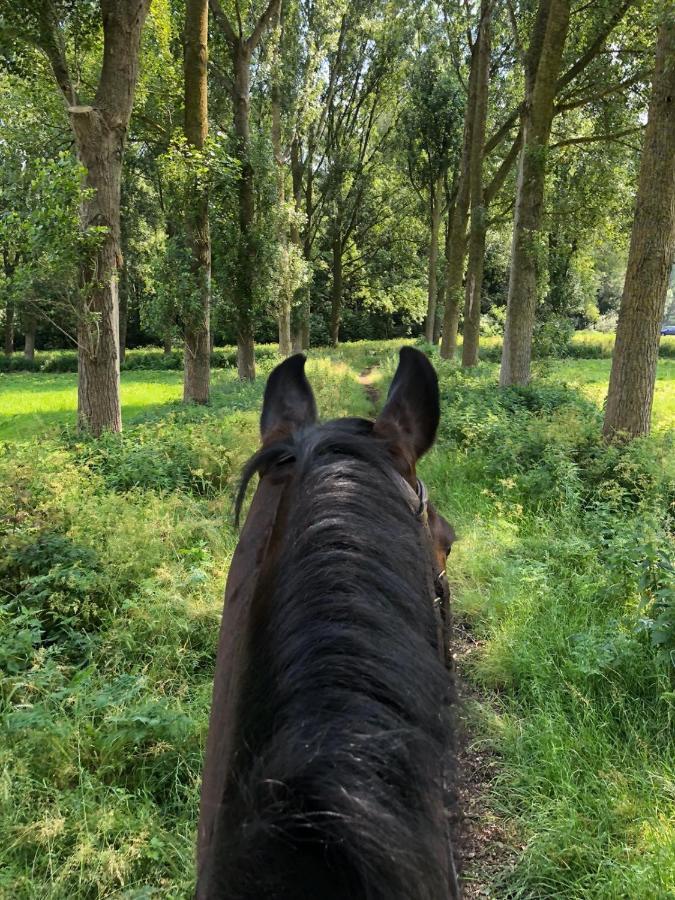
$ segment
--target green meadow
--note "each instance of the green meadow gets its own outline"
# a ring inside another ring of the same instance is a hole
[[[223,589],[236,539],[231,503],[241,465],[256,446],[264,377],[276,360],[270,352],[261,361],[258,381],[242,386],[232,368],[213,369],[213,400],[207,408],[183,407],[181,372],[133,369],[121,373],[125,433],[91,442],[75,432],[76,374],[12,371],[0,375],[0,671],[0,894],[18,898],[190,898],[193,887],[193,855],[200,774]],[[675,589],[672,536],[675,493],[675,359],[660,359],[651,436],[624,447],[605,447],[599,437],[610,363],[601,335],[593,358],[538,361],[532,386],[498,390],[496,361],[488,361],[469,373],[435,356],[444,406],[437,444],[420,466],[432,498],[460,534],[449,562],[457,622],[472,639],[457,655],[471,698],[460,711],[468,729],[468,753],[489,757],[491,775],[481,788],[481,812],[500,845],[465,862],[464,875],[473,897],[659,900],[675,896]],[[370,366],[381,401],[396,364],[397,342],[359,342],[331,351],[312,351],[307,368],[322,417],[374,413],[357,376]]]

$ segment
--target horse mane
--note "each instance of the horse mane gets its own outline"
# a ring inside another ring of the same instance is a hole
[[[257,605],[249,640],[248,662],[238,709],[236,749],[225,800],[216,828],[209,880],[214,896],[235,900],[363,898],[369,900],[437,900],[448,896],[447,868],[444,864],[443,780],[452,730],[448,721],[449,677],[438,655],[436,624],[429,587],[430,556],[420,528],[396,479],[386,447],[372,435],[372,423],[361,419],[344,419],[302,430],[258,452],[245,466],[235,508],[239,516],[248,483],[257,474],[293,461],[277,565],[272,575],[261,579],[253,602]]]

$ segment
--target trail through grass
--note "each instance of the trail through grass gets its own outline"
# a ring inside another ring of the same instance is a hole
[[[0,542],[0,669],[0,893],[22,898],[190,898],[198,789],[223,588],[236,537],[230,513],[240,465],[256,445],[264,376],[275,360],[269,357],[254,385],[240,385],[232,369],[216,371],[210,407],[182,407],[180,372],[123,373],[125,434],[92,442],[59,427],[72,423],[75,405],[73,375],[19,374],[0,375]],[[469,708],[473,750],[497,764],[484,812],[511,846],[467,868],[466,877],[481,895],[497,898],[619,898],[664,900],[675,895],[674,683],[655,630],[658,603],[673,602],[667,561],[672,555],[675,456],[672,432],[675,372],[669,359],[659,362],[654,435],[627,448],[606,449],[598,438],[609,360],[574,360],[544,365],[532,388],[499,392],[493,362],[469,374],[437,359],[444,409],[438,444],[420,466],[432,498],[460,533],[450,561],[458,620],[476,642],[463,658],[462,673],[485,699]],[[397,343],[361,343],[311,355],[308,371],[322,416],[372,415],[372,403],[382,403],[396,360]],[[366,396],[357,376],[369,367],[376,395]]]

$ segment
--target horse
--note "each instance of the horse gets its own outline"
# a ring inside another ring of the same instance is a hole
[[[404,346],[382,413],[374,421],[351,417],[318,424],[316,403],[299,353],[274,368],[266,384],[260,423],[262,446],[244,467],[236,505],[237,522],[250,479],[260,476],[229,572],[217,657],[198,826],[196,899],[207,900],[443,900],[460,897],[448,827],[448,776],[452,767],[451,676],[446,664],[448,616],[444,570],[455,532],[430,503],[416,472],[416,463],[434,442],[440,415],[438,381],[433,366],[421,351]]]

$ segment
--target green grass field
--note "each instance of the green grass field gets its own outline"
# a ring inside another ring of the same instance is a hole
[[[79,438],[73,427],[76,376],[35,373],[0,374],[0,633],[0,894],[22,898],[190,898],[198,788],[223,587],[236,538],[230,511],[240,465],[255,446],[264,378],[241,386],[230,368],[214,371],[213,401],[208,408],[183,408],[180,372],[126,372],[122,375],[125,434],[95,442]],[[472,632],[472,648],[462,654],[462,672],[479,697],[467,707],[473,752],[489,755],[497,768],[485,800],[485,813],[505,845],[469,865],[466,877],[486,897],[651,900],[675,896],[675,682],[670,654],[675,653],[672,518],[675,495],[675,361],[660,360],[652,436],[624,448],[604,448],[599,435],[609,359],[573,359],[541,363],[532,388],[499,392],[494,362],[469,373],[437,360],[444,408],[438,443],[420,467],[433,498],[461,536],[450,557],[457,618]],[[376,363],[375,382],[384,391],[395,365],[397,343],[362,343],[312,354],[308,368],[322,416],[371,413],[357,375]],[[260,366],[263,377],[274,362],[270,357]]]

